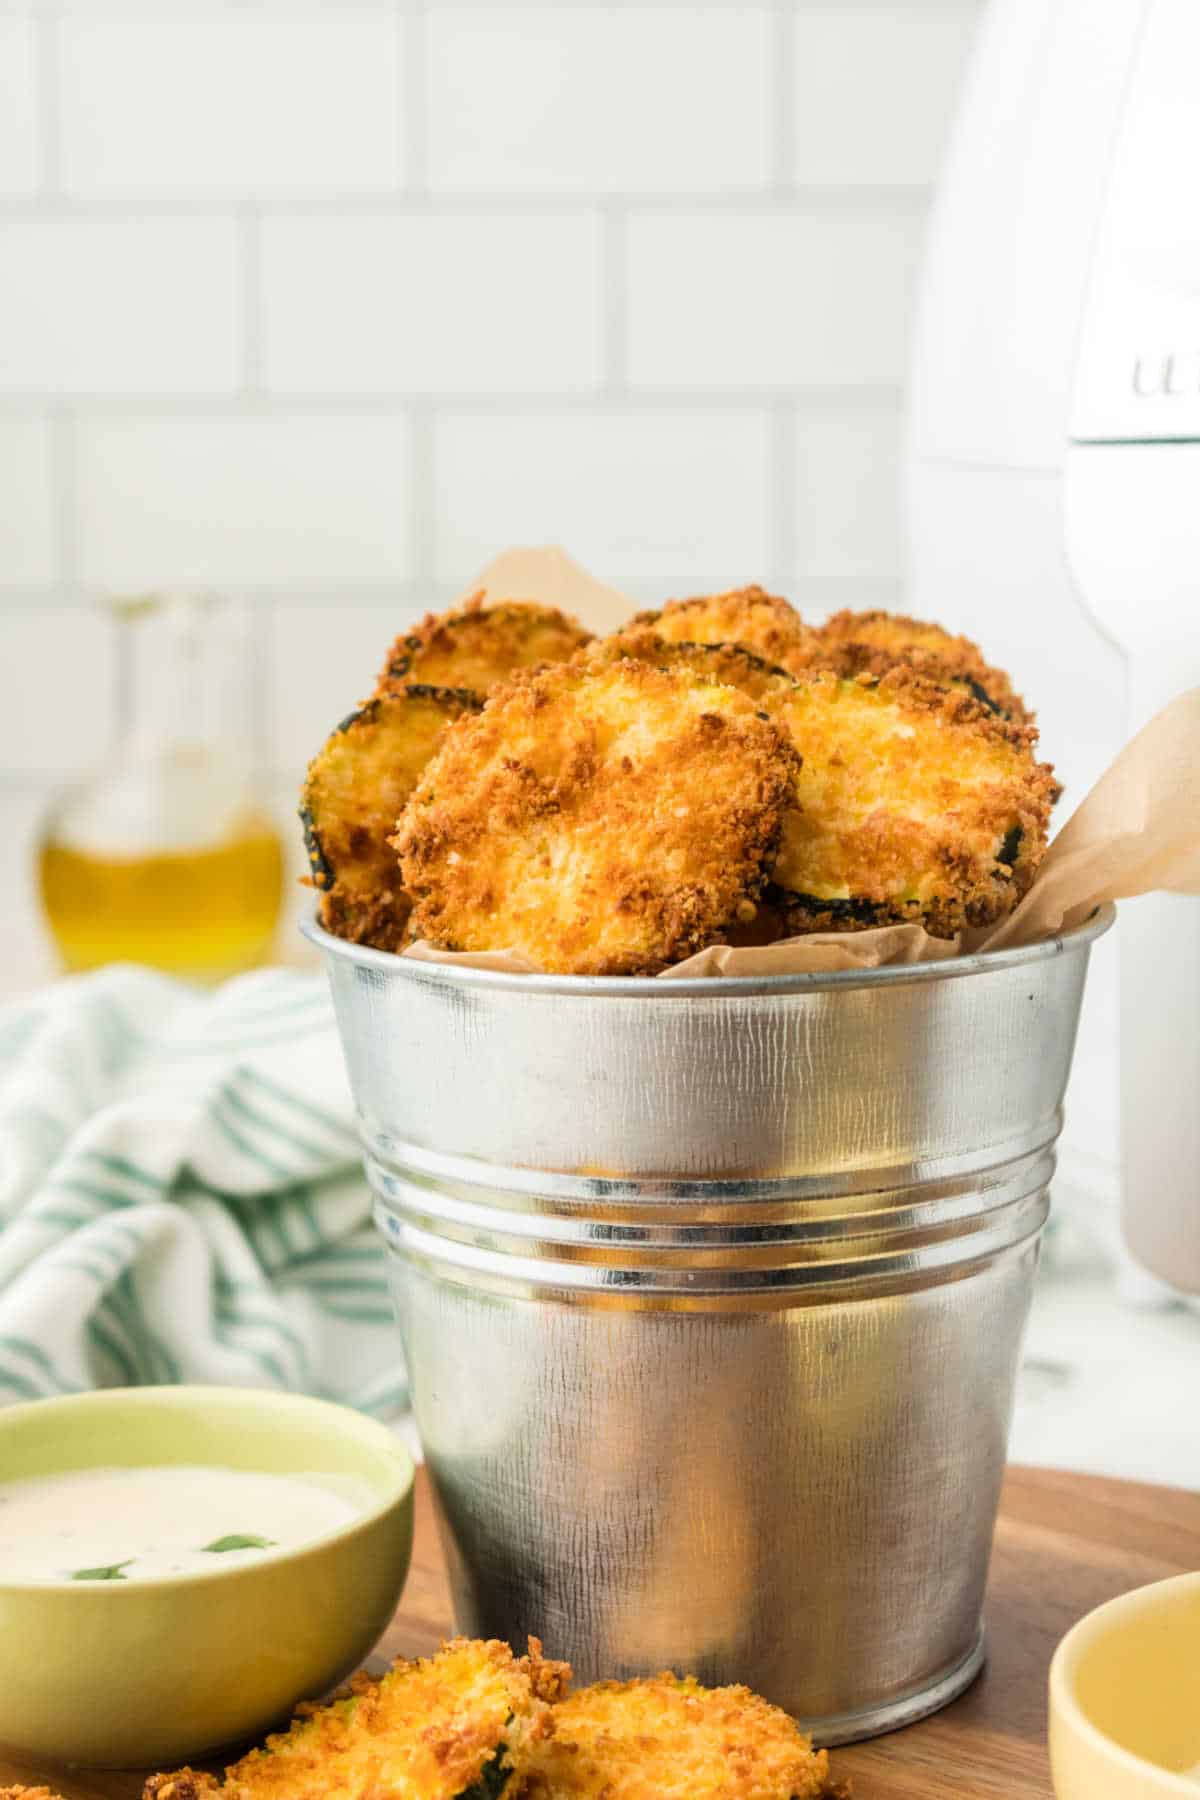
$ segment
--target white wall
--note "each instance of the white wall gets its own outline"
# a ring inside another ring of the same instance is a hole
[[[250,595],[269,613],[276,761],[286,788],[314,743],[369,683],[383,645],[409,615],[441,602],[506,542],[556,540],[643,600],[758,578],[809,610],[894,600],[900,568],[893,477],[913,275],[940,146],[978,7],[973,0],[778,0],[776,4],[528,5],[326,0],[326,4],[52,1],[0,7],[0,766],[23,794],[88,761],[107,733],[106,630],[93,605],[103,591],[200,583]]]

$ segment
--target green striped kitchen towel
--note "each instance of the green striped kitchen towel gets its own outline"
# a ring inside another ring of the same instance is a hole
[[[380,1247],[373,1233],[341,1052],[324,977],[281,970],[254,972],[207,993],[145,969],[120,966],[62,982],[0,1011],[0,1403],[113,1385],[192,1381],[288,1388],[328,1396],[387,1418],[403,1411],[408,1397]]]

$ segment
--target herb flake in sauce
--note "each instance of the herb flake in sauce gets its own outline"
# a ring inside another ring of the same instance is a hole
[[[75,1581],[111,1581],[127,1579],[122,1571],[135,1559],[131,1558],[122,1562],[74,1571],[69,1578]]]
[[[245,1549],[263,1549],[275,1546],[275,1541],[259,1535],[234,1533],[221,1537],[202,1547],[205,1553],[217,1553]]]

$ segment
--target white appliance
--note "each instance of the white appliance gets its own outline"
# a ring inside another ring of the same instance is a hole
[[[918,321],[906,479],[913,610],[975,635],[1039,706],[1043,748],[1065,779],[1064,818],[1130,735],[1179,690],[1200,683],[1200,24],[1200,0],[991,0],[980,26],[930,232]],[[1200,899],[1153,896],[1125,903],[1117,932],[1096,950],[1067,1109],[1059,1185],[1091,1205],[1119,1194],[1126,1239],[1141,1263],[1178,1288],[1200,1293]]]

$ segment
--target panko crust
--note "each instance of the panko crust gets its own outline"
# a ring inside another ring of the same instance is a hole
[[[958,688],[938,686],[902,664],[878,678],[864,675],[850,680],[822,671],[797,681],[791,694],[770,703],[771,715],[784,721],[804,760],[796,809],[788,817],[768,899],[782,911],[790,934],[916,921],[941,938],[1006,917],[1027,890],[1045,852],[1051,808],[1059,792],[1050,766],[1034,760],[1035,730],[1004,719]]]
[[[966,636],[953,634],[933,623],[876,609],[858,612],[845,609],[834,614],[813,635],[811,668],[826,668],[849,678],[863,673],[880,676],[898,662],[933,682],[963,685],[978,702],[1019,724],[1033,724],[1033,715],[1015,690],[1008,673],[988,663],[978,645]]]
[[[950,937],[967,925],[986,925],[1007,914],[1027,889],[1044,852],[1051,807],[1059,792],[1050,768],[1033,760],[1034,728],[1010,723],[958,686],[933,684],[905,663],[888,663],[882,675],[845,679],[822,669],[797,679],[736,647],[665,643],[652,629],[630,629],[585,651],[588,662],[633,658],[661,667],[681,664],[737,687],[787,730],[802,759],[796,808],[789,811],[774,875],[751,926],[735,940],[750,944],[819,931],[859,930],[897,922],[921,922],[935,935]]]
[[[396,819],[451,722],[483,704],[471,691],[410,685],[376,697],[341,722],[308,768],[300,806],[313,885],[320,891],[320,921],[334,936],[386,950],[399,949],[410,909],[390,839]]]
[[[569,1666],[544,1659],[539,1641],[530,1639],[528,1656],[518,1658],[500,1641],[457,1639],[443,1645],[437,1656],[411,1661],[400,1659],[380,1681],[361,1673],[330,1703],[302,1705],[290,1730],[272,1736],[226,1770],[224,1782],[189,1769],[154,1776],[144,1784],[143,1800],[248,1800],[410,1800],[455,1800],[490,1770],[499,1783],[488,1782],[496,1800],[513,1795],[512,1760],[532,1752],[542,1734],[553,1729],[551,1706],[565,1695],[570,1679]]]
[[[459,608],[440,614],[428,614],[417,626],[395,639],[378,682],[378,692],[388,692],[400,685],[415,683],[470,689],[483,695],[518,670],[565,661],[591,640],[591,635],[575,620],[556,608],[515,598],[487,605],[482,590]]]
[[[598,1683],[577,1692],[554,1710],[555,1732],[532,1746],[520,1760],[516,1790],[523,1800],[815,1800],[847,1793],[831,1781],[827,1758],[786,1714],[740,1685],[707,1690],[693,1678],[664,1673],[648,1680]]]
[[[665,640],[654,627],[635,624],[596,642],[580,653],[578,660],[594,665],[631,660],[662,668],[686,668],[698,677],[734,687],[756,701],[793,685],[794,678],[786,670],[737,644]]]
[[[767,662],[789,669],[806,667],[816,635],[786,598],[770,594],[759,586],[754,585],[717,594],[668,601],[661,610],[640,612],[629,623],[629,627],[651,630],[665,641],[739,645]]]
[[[396,839],[405,884],[416,900],[407,935],[453,951],[518,950],[547,971],[596,975],[653,974],[719,939],[726,926],[749,919],[775,857],[800,765],[786,734],[737,690],[682,668],[657,669],[632,659],[595,663],[580,661],[519,677],[493,695],[481,715],[454,725],[401,817]]]

